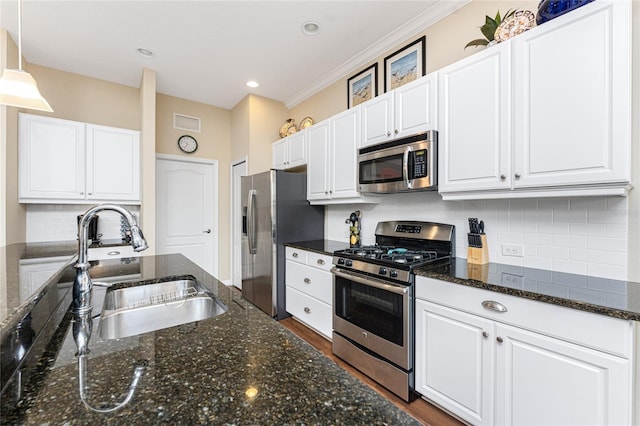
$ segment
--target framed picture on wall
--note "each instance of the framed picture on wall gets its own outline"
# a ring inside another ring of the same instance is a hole
[[[371,66],[361,71],[355,75],[349,78],[347,83],[348,87],[348,109],[373,98],[378,95],[378,79],[377,75],[378,68],[378,64],[376,63]]]
[[[425,46],[426,36],[422,37],[395,52],[384,59],[385,85],[385,92],[389,91],[415,80],[425,74],[425,65],[426,61],[425,54]]]

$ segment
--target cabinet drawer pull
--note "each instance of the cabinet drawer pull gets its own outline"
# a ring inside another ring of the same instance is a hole
[[[309,284],[311,283],[311,280],[308,278],[304,278],[304,283]]]
[[[506,175],[502,174],[501,173],[500,178],[501,180],[505,180],[506,179]]]
[[[482,306],[486,309],[491,310],[502,313],[507,312],[507,307],[500,303],[496,301],[487,300],[482,302]]]
[[[484,338],[488,338],[489,337],[489,333],[485,331],[484,332],[483,330],[482,335]]]
[[[305,313],[309,314],[311,313],[311,309],[307,307],[305,307],[304,310]]]
[[[503,338],[501,337],[497,337],[496,340],[498,343],[503,343]]]
[[[518,179],[522,176],[521,175],[520,173],[515,173],[515,175],[514,175],[516,179]]]
[[[297,258],[298,257],[298,253],[297,252],[293,252],[295,253],[292,253],[292,257]]]
[[[120,251],[109,251],[107,254],[107,255],[112,256],[119,255],[120,253]]]
[[[326,262],[322,259],[318,259],[317,262],[319,265],[324,265],[325,263]]]

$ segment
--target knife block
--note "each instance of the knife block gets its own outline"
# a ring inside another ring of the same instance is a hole
[[[467,272],[468,278],[474,280],[486,283],[488,280],[489,264],[475,264],[467,263]]]
[[[467,263],[472,264],[484,264],[489,263],[489,258],[488,247],[486,238],[486,234],[480,234],[481,242],[481,247],[468,247],[467,259]]]

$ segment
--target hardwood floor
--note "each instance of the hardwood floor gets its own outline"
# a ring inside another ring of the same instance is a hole
[[[420,398],[408,403],[393,394],[337,357],[332,352],[331,343],[321,336],[294,319],[288,318],[280,321],[281,324],[307,342],[336,363],[355,377],[365,383],[403,410],[411,415],[426,426],[459,426],[464,424],[426,401]]]

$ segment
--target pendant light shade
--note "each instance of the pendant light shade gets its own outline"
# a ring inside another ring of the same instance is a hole
[[[53,110],[48,103],[39,92],[35,79],[28,73],[22,69],[21,17],[21,0],[18,0],[18,55],[19,69],[5,69],[0,80],[0,104],[23,108],[52,112]]]
[[[46,100],[42,96],[39,91],[35,80],[30,74],[22,70],[9,69],[5,69],[0,80],[0,104],[43,111],[52,112],[53,110]]]

